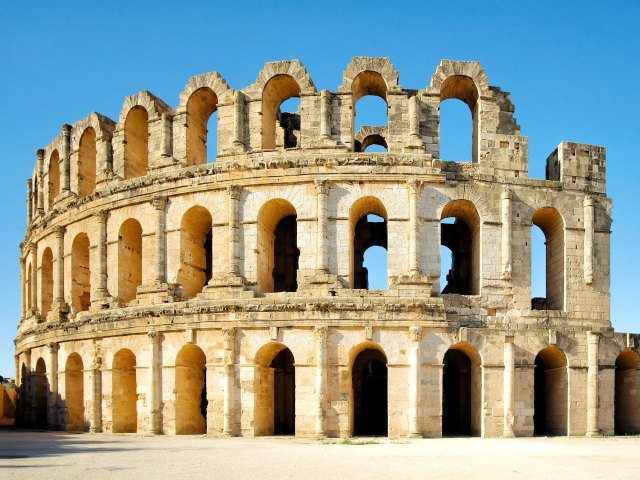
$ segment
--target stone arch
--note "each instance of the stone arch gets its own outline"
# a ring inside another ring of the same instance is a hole
[[[532,308],[537,309],[560,310],[564,310],[565,306],[565,223],[563,217],[555,208],[546,206],[536,210],[531,220],[532,224],[541,229],[545,237],[546,253],[546,297],[540,306],[532,300]]]
[[[208,122],[212,115],[217,111],[219,100],[214,91],[208,87],[202,87],[191,94],[186,104],[186,153],[187,165],[195,165],[207,163],[209,133],[208,132]],[[216,131],[213,135],[217,135]]]
[[[616,435],[635,435],[640,433],[640,356],[636,350],[627,348],[618,355],[615,361],[615,383],[614,410],[615,414],[614,429]]]
[[[137,432],[137,389],[136,366],[136,356],[131,350],[124,348],[117,351],[114,357],[112,365],[112,410],[113,433],[133,433]]]
[[[254,435],[295,434],[295,359],[290,349],[284,344],[277,342],[270,342],[259,349],[255,356],[255,390],[254,421]]]
[[[212,276],[212,216],[206,208],[197,205],[190,208],[183,215],[180,226],[180,252],[181,260],[177,280],[182,287],[182,299],[192,298],[201,292]]]
[[[89,195],[94,192],[96,184],[97,162],[97,142],[96,131],[91,125],[83,131],[79,142],[77,176],[78,174],[78,194],[80,197]]]
[[[285,131],[285,126],[280,111],[280,107],[283,102],[292,97],[300,97],[301,91],[301,87],[292,76],[284,74],[279,74],[271,78],[264,87],[262,94],[262,149],[275,149],[276,147],[279,128]],[[283,138],[287,134],[283,132]]]
[[[316,87],[302,62],[297,60],[270,62],[265,63],[264,67],[260,72],[255,82],[248,90],[253,92],[258,95],[261,95],[269,81],[276,76],[283,75],[291,77],[299,87],[301,95],[312,95],[317,93]]]
[[[455,199],[447,203],[440,213],[441,223],[441,244],[450,249],[452,253],[451,269],[447,277],[447,283],[443,289],[443,293],[454,293],[472,295],[480,294],[481,285],[481,218],[475,206],[471,201],[463,199]],[[454,218],[454,223],[442,223],[447,218]]]
[[[33,422],[33,427],[41,429],[47,428],[48,422],[47,414],[48,410],[47,406],[49,393],[49,384],[46,373],[46,365],[44,360],[41,356],[37,361],[34,375],[32,378],[33,400],[34,415]]]
[[[297,291],[297,280],[298,260],[300,252],[297,245],[297,212],[294,206],[288,201],[281,198],[276,198],[268,201],[260,208],[257,218],[257,247],[258,289],[262,292]]]
[[[353,347],[349,353],[351,375],[350,418],[352,435],[381,436],[388,436],[388,378],[387,355],[382,347],[376,343],[367,341]]]
[[[118,297],[121,303],[125,305],[136,298],[137,289],[142,283],[142,267],[143,263],[142,252],[142,228],[139,221],[131,218],[124,221],[120,226],[118,238]]]
[[[74,352],[69,355],[66,361],[65,368],[65,397],[64,401],[66,414],[66,431],[85,431],[84,410],[84,370],[82,358],[78,353]]]
[[[146,175],[149,167],[149,115],[147,111],[144,107],[138,105],[131,108],[127,114],[124,125],[124,178],[129,179]]]
[[[193,344],[186,344],[181,348],[176,357],[175,384],[175,410],[176,434],[202,434],[206,433],[207,399],[206,394],[206,357],[201,348]]]
[[[534,435],[568,435],[568,385],[567,358],[564,352],[554,344],[541,349],[535,358],[534,381]]]
[[[41,315],[43,320],[46,320],[48,314],[51,309],[53,301],[53,254],[51,248],[46,247],[42,255],[41,262],[41,276],[40,287]]]
[[[359,152],[364,152],[370,145],[378,145],[388,149],[387,136],[388,138],[388,128],[379,126],[363,126],[354,138],[354,151]]]
[[[55,199],[60,193],[60,168],[59,164],[60,158],[58,150],[56,149],[50,154],[49,158],[47,174],[48,180],[48,210],[52,209]]]
[[[477,436],[481,435],[482,409],[482,358],[476,347],[468,342],[459,342],[449,347],[443,358],[443,367],[442,420],[442,436]]]
[[[90,249],[90,244],[89,239],[86,233],[79,233],[73,240],[71,251],[71,276],[72,280],[71,297],[71,309],[74,316],[79,312],[89,310],[91,302],[91,282]]]
[[[379,96],[382,92],[382,85],[378,83],[376,87],[373,87],[370,80],[374,77],[370,75],[373,74],[384,82],[384,96],[383,98],[386,102],[386,94],[389,92],[398,93],[402,90],[399,84],[399,73],[395,70],[388,57],[353,57],[351,62],[347,67],[343,73],[343,80],[338,90],[341,93],[350,93],[354,94],[353,105],[363,95],[373,94]],[[368,88],[377,88],[378,90],[374,93],[363,93]],[[356,80],[363,72],[370,72],[360,78],[360,80]]]
[[[351,240],[350,245],[351,252],[350,281],[352,288],[361,288],[368,289],[368,273],[364,265],[364,254],[366,250],[372,246],[379,246],[387,250],[387,223],[388,217],[387,210],[381,200],[376,197],[370,196],[366,196],[360,198],[353,203],[349,211]],[[371,214],[384,218],[384,222],[369,222],[366,217]]]

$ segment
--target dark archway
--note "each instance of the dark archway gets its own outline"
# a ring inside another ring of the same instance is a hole
[[[353,405],[354,422],[353,427],[353,434],[357,436],[388,436],[388,379],[387,358],[380,350],[368,348],[358,354],[354,361],[352,369]]]
[[[292,352],[286,347],[275,356],[270,365],[273,370],[274,408],[274,435],[291,435],[295,434],[295,373],[294,358]]]
[[[43,359],[39,358],[36,364],[36,368],[34,376],[32,377],[33,399],[34,403],[33,405],[34,409],[33,426],[34,428],[45,429],[47,428],[47,399],[49,392],[49,385],[46,373],[46,367]]]
[[[566,355],[560,349],[554,346],[542,349],[535,358],[534,381],[534,435],[567,435],[568,409],[568,384]]]
[[[296,215],[290,215],[281,219],[276,226],[274,233],[274,263],[273,272],[274,292],[293,292],[297,291],[297,274],[299,263],[299,258],[300,252],[297,246],[297,219]]]
[[[450,349],[444,354],[443,365],[442,432],[443,436],[471,436],[471,375],[472,363],[468,356],[462,351]]]
[[[635,435],[640,433],[640,357],[635,350],[628,348],[621,352],[618,356],[615,363],[615,402],[614,406],[615,418],[615,435]]]

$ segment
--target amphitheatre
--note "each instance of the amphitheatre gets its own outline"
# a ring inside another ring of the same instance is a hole
[[[63,128],[51,143],[38,151],[27,198],[28,227],[21,247],[22,311],[16,343],[19,424],[55,430],[175,435],[252,436],[283,434],[305,437],[580,436],[640,433],[640,335],[613,332],[610,319],[610,235],[612,203],[606,192],[606,148],[564,141],[548,156],[545,179],[529,179],[527,137],[521,136],[509,93],[491,85],[480,63],[443,60],[420,89],[404,89],[389,59],[357,57],[347,66],[337,91],[319,90],[299,60],[266,63],[253,85],[236,91],[216,72],[190,78],[175,109],[146,90],[127,98],[116,121],[96,113]],[[469,107],[473,138],[471,162],[455,162],[440,158],[440,102],[457,98]],[[546,297],[531,298],[531,230],[539,227],[546,240]],[[353,128],[359,100],[373,94],[387,104],[387,124]],[[388,289],[370,289],[363,253],[373,246],[386,248]],[[441,279],[441,246],[451,250],[451,271]],[[281,112],[282,103],[299,97],[298,111]],[[208,130],[208,121],[215,112],[218,128]],[[385,152],[366,151],[370,145],[384,146]]]

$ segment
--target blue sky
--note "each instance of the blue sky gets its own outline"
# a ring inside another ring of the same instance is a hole
[[[511,92],[522,134],[529,137],[530,177],[543,178],[545,158],[563,139],[607,146],[608,159],[608,194],[615,201],[612,243],[612,322],[619,331],[640,331],[634,304],[639,262],[635,253],[639,231],[635,201],[640,170],[638,154],[640,102],[634,82],[640,77],[640,3],[634,1],[602,2],[577,1],[531,2],[402,2],[315,2],[280,0],[276,2],[131,2],[49,2],[5,1],[0,8],[0,86],[4,114],[0,118],[0,198],[4,210],[3,231],[0,241],[0,304],[0,375],[14,376],[13,341],[20,316],[19,248],[24,233],[26,180],[34,166],[36,149],[45,146],[59,133],[62,123],[73,123],[95,110],[117,120],[124,98],[146,88],[174,107],[189,76],[216,70],[235,88],[252,84],[265,61],[299,58],[305,64],[318,89],[338,89],[342,73],[353,56],[388,56],[400,74],[403,88],[425,89],[441,58],[481,61],[492,84]]]

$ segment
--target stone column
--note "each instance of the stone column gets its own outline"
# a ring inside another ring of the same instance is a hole
[[[21,294],[22,299],[21,306],[21,321],[26,317],[27,313],[26,283],[27,279],[26,274],[26,265],[25,258],[21,257],[19,260],[21,269],[21,290],[22,296]]]
[[[589,285],[593,283],[593,247],[594,225],[594,199],[590,196],[586,196],[583,201],[584,215],[584,280],[585,284]]]
[[[587,339],[588,347],[587,356],[588,360],[587,383],[587,436],[595,436],[599,433],[597,421],[598,417],[598,361],[599,339],[599,335],[593,332],[587,332]]]
[[[172,119],[170,115],[165,112],[161,117],[161,157],[170,157],[172,154],[172,132],[171,128],[172,124]]]
[[[56,288],[56,309],[62,309],[65,303],[64,286],[64,237],[66,230],[63,226],[57,226],[55,229],[56,242],[57,246],[57,253],[55,277],[54,281]]]
[[[148,389],[149,399],[149,420],[148,433],[156,435],[162,433],[162,414],[161,410],[162,386],[160,352],[160,333],[151,330],[148,334],[150,345],[150,360],[148,381],[149,381]]]
[[[27,227],[30,225],[33,217],[33,203],[32,205],[33,197],[32,179],[27,179]]]
[[[320,135],[321,139],[326,140],[331,140],[331,98],[329,90],[322,90],[320,97]]]
[[[50,377],[49,384],[50,386],[48,424],[48,428],[54,430],[58,430],[58,354],[59,346],[56,342],[47,344],[49,355],[49,365]]]
[[[91,405],[90,428],[90,433],[97,433],[102,432],[102,373],[101,369],[102,365],[102,358],[98,356],[95,356],[91,366]]]
[[[232,146],[236,149],[240,150],[244,150],[245,146],[244,133],[244,101],[243,94],[239,91],[234,91],[234,125]]]
[[[224,328],[222,331],[224,341],[224,403],[223,407],[224,413],[224,417],[223,434],[227,436],[234,436],[235,412],[234,404],[235,378],[235,350],[236,328]]]
[[[409,331],[410,338],[409,351],[409,437],[414,438],[421,438],[422,434],[419,421],[420,389],[420,367],[421,363],[420,352],[420,341],[422,333],[422,327],[418,326],[410,326]]]
[[[407,184],[409,193],[409,273],[412,275],[418,275],[422,273],[419,265],[419,256],[418,252],[419,248],[419,222],[418,199],[422,182],[422,181],[415,178],[408,180]]]
[[[329,273],[329,267],[328,263],[329,259],[328,239],[329,235],[328,228],[328,211],[329,183],[325,180],[317,180],[314,182],[317,192],[317,233],[316,256],[316,269],[320,272],[325,273]]]
[[[514,338],[510,336],[506,336],[504,346],[504,381],[503,401],[504,409],[504,422],[503,437],[514,437],[514,425],[515,417],[514,408],[515,364]]]
[[[108,211],[104,210],[96,212],[95,216],[98,223],[98,234],[97,249],[98,263],[96,295],[98,299],[103,299],[108,296],[107,283],[107,225]]]
[[[511,193],[508,187],[504,187],[501,195],[502,207],[502,221],[501,256],[501,263],[502,270],[501,275],[503,279],[510,279],[512,270],[512,245],[511,241],[512,235],[512,218]]]
[[[327,344],[328,326],[317,326],[314,330],[316,345],[315,344],[316,354],[316,374],[315,379],[316,401],[315,435],[318,439],[326,437],[327,423],[325,407],[327,392]]]
[[[235,277],[240,276],[240,248],[239,215],[239,203],[242,191],[242,186],[233,184],[229,186],[227,190],[229,197],[229,209],[228,213],[229,221],[229,263],[228,272],[230,276]]]
[[[62,158],[61,181],[61,194],[66,195],[70,193],[70,142],[71,126],[65,123],[62,127],[63,142],[62,143],[62,150],[61,154]]]
[[[38,183],[36,191],[37,199],[37,212],[40,216],[44,214],[43,177],[44,151],[42,148],[37,150],[36,174]]]
[[[420,121],[419,100],[418,96],[416,95],[409,98],[409,137],[410,141],[421,141],[420,134]]]
[[[156,212],[156,246],[155,250],[156,270],[156,275],[155,282],[158,284],[166,284],[166,278],[166,213],[167,197],[161,196],[157,196],[152,200],[152,204]]]
[[[28,245],[30,251],[31,261],[31,300],[30,298],[31,306],[31,314],[35,316],[38,312],[37,298],[38,300],[37,289],[37,245],[33,242]]]

